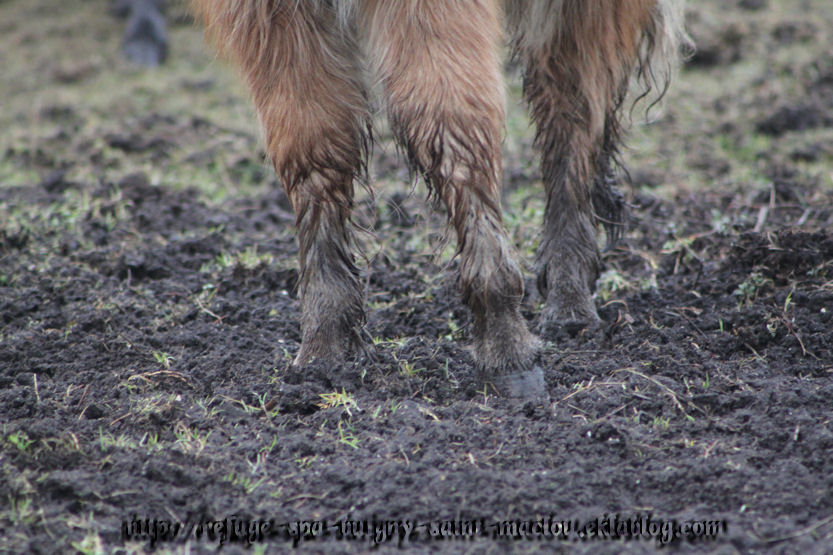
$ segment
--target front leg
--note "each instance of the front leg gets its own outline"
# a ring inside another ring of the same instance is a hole
[[[456,234],[460,264],[458,284],[462,297],[473,315],[473,354],[484,383],[493,385],[501,394],[519,397],[545,396],[543,375],[536,363],[540,342],[528,329],[519,309],[523,293],[523,277],[514,249],[503,225],[500,206],[499,181],[501,173],[500,144],[504,121],[504,88],[499,51],[502,34],[498,2],[398,2],[379,0],[361,2],[360,27],[365,30],[371,66],[382,83],[392,127],[412,162],[426,178],[433,195],[442,201],[448,212],[450,223]]]

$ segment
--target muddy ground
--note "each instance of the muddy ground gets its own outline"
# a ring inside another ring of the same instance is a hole
[[[232,71],[214,59],[180,6],[170,8],[171,58],[153,71],[132,66],[119,57],[120,26],[103,2],[0,1],[0,126],[0,552],[210,551],[220,544],[221,527],[181,530],[175,541],[154,542],[134,518],[195,524],[205,520],[272,521],[250,548],[239,538],[226,538],[225,551],[289,549],[295,521],[310,524],[306,549],[364,552],[375,543],[344,522],[390,520],[415,526],[401,544],[412,550],[653,552],[663,541],[661,521],[695,525],[673,543],[680,552],[830,552],[833,548],[833,47],[833,6],[826,0],[693,1],[688,21],[699,48],[659,109],[636,108],[629,150],[631,222],[624,241],[607,251],[596,303],[604,322],[600,330],[553,330],[543,354],[550,405],[509,402],[478,389],[466,347],[470,319],[454,293],[454,250],[443,242],[444,218],[426,207],[424,186],[411,184],[382,123],[370,175],[375,202],[362,190],[357,209],[369,311],[368,335],[376,346],[376,358],[293,370],[290,363],[299,346],[296,251],[290,209],[263,156],[250,106]],[[513,78],[506,146],[506,221],[524,258],[532,262],[543,202],[531,137]],[[624,540],[537,535],[552,519],[583,524],[606,518],[643,518],[660,537]],[[524,314],[535,327],[540,301],[529,272]],[[706,522],[716,538],[695,537]],[[432,532],[457,533],[456,539],[437,540]],[[456,528],[433,529],[437,521],[455,521]],[[383,550],[400,544],[399,535],[384,541]]]

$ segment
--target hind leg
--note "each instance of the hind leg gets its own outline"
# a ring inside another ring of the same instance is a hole
[[[499,197],[500,145],[504,119],[504,99],[499,47],[502,33],[497,2],[455,2],[367,0],[359,3],[361,28],[367,33],[365,39],[370,63],[381,83],[392,127],[416,168],[425,176],[433,194],[444,203],[457,238],[460,271],[457,284],[473,316],[474,358],[486,381],[507,395],[528,397],[539,395],[543,389],[542,372],[533,365],[539,346],[518,310],[523,293],[522,272],[502,222]]]
[[[533,9],[516,0],[509,9],[510,22],[514,27],[517,54],[525,66],[524,92],[537,127],[536,144],[542,155],[542,171],[547,197],[542,237],[537,256],[538,286],[546,301],[541,317],[541,330],[545,331],[555,324],[593,322],[598,320],[592,296],[600,267],[600,256],[596,239],[596,225],[601,220],[607,228],[609,237],[618,234],[623,222],[623,203],[619,194],[612,186],[610,159],[616,155],[620,135],[619,112],[631,73],[639,60],[639,51],[645,29],[651,24],[656,0],[617,0],[603,3],[578,0],[545,0]]]
[[[353,199],[353,181],[363,170],[366,154],[368,121],[366,96],[358,77],[357,48],[348,31],[339,28],[334,11],[323,2],[240,0],[203,0],[198,5],[212,35],[241,68],[248,82],[265,135],[266,148],[295,211],[299,247],[302,345],[295,362],[302,365],[314,358],[339,360],[363,344],[360,335],[365,318],[363,294],[351,249],[352,238],[349,220]]]

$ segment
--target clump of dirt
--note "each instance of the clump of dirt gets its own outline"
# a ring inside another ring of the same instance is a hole
[[[798,98],[784,99],[777,103],[772,112],[757,123],[758,131],[765,134],[778,136],[788,132],[809,130],[833,125],[833,62],[833,58],[828,53],[820,57],[797,74],[801,90]]]

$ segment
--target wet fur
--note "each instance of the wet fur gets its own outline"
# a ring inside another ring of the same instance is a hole
[[[412,167],[422,173],[434,196],[445,205],[458,242],[460,292],[473,315],[474,356],[485,377],[523,373],[532,367],[540,344],[518,312],[524,284],[517,256],[504,228],[500,208],[501,145],[505,105],[499,52],[507,37],[524,68],[524,93],[537,128],[536,144],[542,155],[542,171],[548,199],[537,263],[539,288],[546,299],[541,326],[572,320],[597,320],[592,294],[600,259],[595,237],[596,224],[603,223],[613,238],[622,230],[623,201],[613,186],[615,161],[621,138],[623,103],[633,79],[641,80],[644,89],[664,90],[683,36],[680,0],[445,0],[194,0],[194,5],[216,46],[239,67],[248,83],[263,130],[267,151],[295,209],[300,251],[303,344],[296,360],[300,365],[314,358],[340,359],[361,346],[364,302],[352,251],[351,213],[354,183],[363,177],[370,138],[369,90],[378,91],[394,132]]]

